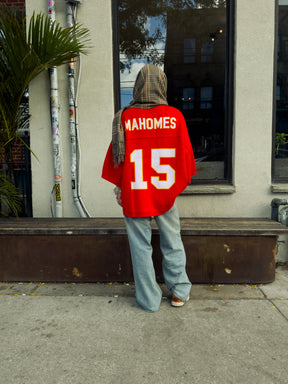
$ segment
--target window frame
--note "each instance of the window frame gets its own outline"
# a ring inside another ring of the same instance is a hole
[[[209,180],[204,179],[194,180],[192,184],[209,185],[214,184],[233,185],[233,166],[232,162],[233,142],[234,99],[234,62],[235,30],[235,4],[236,0],[227,0],[226,9],[227,7],[227,21],[226,26],[227,30],[226,51],[226,57],[225,84],[228,84],[224,96],[225,105],[227,112],[225,115],[224,138],[225,153],[224,160],[224,178],[220,180],[213,179]],[[120,98],[120,75],[119,66],[120,62],[119,55],[119,16],[118,14],[119,0],[111,0],[112,20],[113,67],[114,77],[113,76],[114,82],[113,86],[114,94],[114,106],[115,114],[120,108],[121,103]]]
[[[276,135],[277,108],[278,85],[277,83],[278,71],[279,39],[278,35],[279,29],[279,0],[275,0],[275,13],[274,17],[275,21],[274,38],[274,59],[273,82],[273,89],[272,124],[272,137],[271,160],[271,173],[272,191],[274,191],[273,184],[277,185],[278,184],[288,184],[288,172],[286,176],[277,178],[275,175],[276,157],[275,158]]]

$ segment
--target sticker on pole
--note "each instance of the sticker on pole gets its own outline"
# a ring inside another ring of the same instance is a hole
[[[60,185],[60,183],[55,183],[55,193],[56,201],[61,201]]]

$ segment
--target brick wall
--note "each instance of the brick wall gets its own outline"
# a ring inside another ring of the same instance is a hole
[[[14,6],[20,8],[22,10],[26,9],[25,8],[25,0],[0,0],[0,4],[4,4],[8,6]]]
[[[13,163],[14,163],[16,167],[25,164],[25,148],[24,144],[20,141],[16,141],[13,145],[13,150],[12,148],[13,154]],[[1,168],[3,163],[5,162],[3,153],[0,153],[0,170]]]

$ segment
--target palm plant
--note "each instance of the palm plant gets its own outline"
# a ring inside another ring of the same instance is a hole
[[[11,212],[16,216],[17,216],[19,211],[21,210],[22,204],[19,191],[15,186],[15,185],[10,182],[5,175],[0,173],[0,216],[8,216],[7,212]]]
[[[19,135],[19,129],[27,124],[29,117],[29,113],[28,109],[24,107],[22,102],[30,82],[42,72],[69,62],[73,58],[79,55],[87,53],[88,34],[88,30],[80,25],[77,25],[70,28],[63,28],[56,22],[52,22],[48,15],[38,14],[34,14],[26,27],[25,18],[19,22],[19,18],[17,13],[6,8],[1,7],[0,12],[0,155],[5,158],[6,163],[11,164],[12,156],[11,146],[16,139],[23,141]],[[10,169],[9,175],[6,175],[13,184],[13,170]],[[3,188],[3,178],[0,182]]]
[[[288,134],[284,133],[282,133],[276,132],[275,141],[276,150],[275,151],[276,156],[278,155],[279,151],[279,149],[280,145],[284,145],[288,144]]]

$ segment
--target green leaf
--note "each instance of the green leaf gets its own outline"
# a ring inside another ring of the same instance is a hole
[[[62,28],[58,22],[52,22],[48,15],[34,13],[30,20],[27,28],[28,32],[26,37],[26,25],[25,21],[19,23],[19,18],[16,13],[8,10],[2,11],[3,7],[0,7],[0,123],[0,146],[4,147],[13,141],[18,137],[18,129],[26,125],[29,118],[29,113],[27,108],[21,108],[24,93],[27,89],[30,82],[42,72],[53,67],[65,64],[80,54],[87,54],[88,44],[89,40],[88,35],[88,30],[79,25],[69,28]]]
[[[7,211],[11,210],[14,215],[17,216],[21,210],[22,206],[22,203],[19,190],[10,182],[4,174],[0,173],[0,216],[6,216],[8,215]]]

